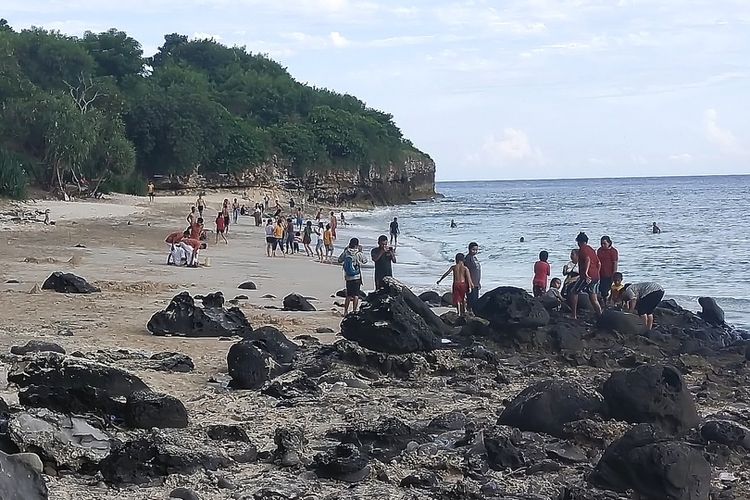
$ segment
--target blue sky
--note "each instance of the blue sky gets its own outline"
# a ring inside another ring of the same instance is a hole
[[[162,43],[164,33],[176,32],[195,37],[211,37],[230,45],[245,45],[250,51],[266,53],[289,68],[298,80],[356,95],[371,106],[392,113],[407,137],[436,160],[439,180],[592,177],[750,173],[750,0],[468,0],[464,1],[420,0],[368,1],[347,0],[2,0],[2,14],[16,29],[37,25],[75,35],[117,27],[140,40],[148,56]]]

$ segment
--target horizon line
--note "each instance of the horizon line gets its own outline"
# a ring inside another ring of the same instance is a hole
[[[560,177],[538,178],[521,178],[513,179],[509,178],[493,179],[489,178],[481,179],[473,179],[435,180],[436,183],[459,182],[519,182],[542,181],[588,180],[606,180],[629,179],[653,179],[676,178],[724,177],[743,177],[750,176],[750,173],[737,173],[735,174],[688,174],[684,175],[676,174],[654,175],[646,176],[616,176],[594,177]]]

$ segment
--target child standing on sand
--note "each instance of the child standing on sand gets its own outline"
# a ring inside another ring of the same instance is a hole
[[[327,224],[325,232],[323,234],[323,240],[325,248],[326,261],[330,263],[333,255],[334,249],[333,245],[334,237],[332,229],[331,224]]]
[[[224,240],[227,245],[228,241],[225,236],[226,225],[225,224],[225,218],[223,212],[219,212],[216,219],[216,229],[215,244],[218,244],[219,236]]]
[[[550,266],[548,262],[548,251],[541,251],[539,255],[539,261],[536,262],[534,266],[534,275],[532,284],[534,297],[540,297],[544,295],[547,289],[547,279],[551,273]]]
[[[444,278],[453,272],[453,283],[452,287],[453,303],[456,306],[459,316],[463,317],[466,313],[466,295],[470,293],[474,286],[472,282],[469,270],[464,264],[465,257],[463,253],[458,253],[455,258],[455,264],[448,269],[437,282],[438,286]]]

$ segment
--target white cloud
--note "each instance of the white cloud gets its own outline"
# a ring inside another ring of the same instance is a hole
[[[693,158],[692,154],[686,153],[680,153],[678,154],[673,154],[668,157],[669,160],[674,162],[683,163],[688,163],[692,162]]]
[[[202,32],[196,32],[194,33],[193,34],[193,39],[203,40],[207,40],[212,39],[218,42],[222,41],[222,37],[220,35]]]
[[[524,164],[527,165],[538,165],[543,163],[543,156],[540,150],[532,146],[528,136],[523,130],[512,128],[505,128],[501,135],[493,134],[487,137],[482,145],[478,154],[471,155],[469,159],[470,163],[499,166],[516,165]]]
[[[348,46],[350,44],[349,40],[344,37],[341,33],[337,32],[331,32],[329,36],[332,44],[334,47],[341,48]]]
[[[719,123],[718,113],[715,109],[711,108],[706,110],[705,117],[706,136],[709,141],[718,147],[721,152],[727,154],[744,154],[746,151],[732,131],[721,127]]]

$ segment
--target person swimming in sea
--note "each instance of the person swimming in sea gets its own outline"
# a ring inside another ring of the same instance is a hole
[[[652,225],[652,233],[655,234],[660,234],[661,232],[661,230],[659,226],[658,226],[656,222],[653,222]]]
[[[457,224],[454,219],[451,219],[450,226],[450,228],[457,228]]]

